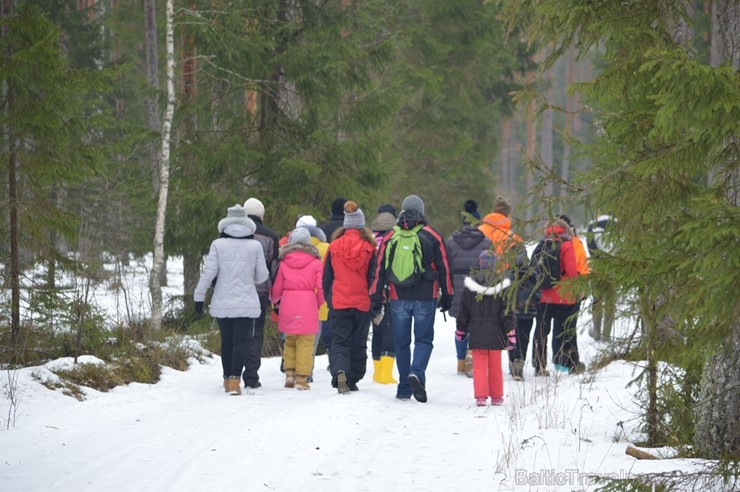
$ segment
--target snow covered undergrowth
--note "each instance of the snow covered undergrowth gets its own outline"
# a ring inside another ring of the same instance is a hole
[[[261,372],[263,387],[238,397],[223,394],[219,357],[200,363],[193,359],[189,371],[164,370],[161,381],[154,385],[131,384],[103,394],[86,388],[87,400],[82,402],[43,387],[32,375],[41,368],[28,368],[17,371],[16,385],[19,396],[13,426],[0,432],[0,490],[28,491],[49,490],[138,490],[205,491],[236,487],[240,490],[451,490],[471,486],[494,490],[588,490],[595,487],[589,473],[619,476],[689,467],[689,460],[638,461],[623,454],[638,422],[638,408],[625,384],[633,377],[633,366],[617,361],[595,375],[536,377],[528,366],[524,383],[505,378],[505,406],[475,408],[471,379],[456,374],[452,322],[438,318],[436,344],[428,372],[429,403],[395,401],[395,387],[371,382],[371,366],[359,392],[340,396],[330,386],[326,355],[317,357],[315,381],[310,392],[283,389],[278,357],[264,360]],[[593,354],[595,347],[582,337],[586,357]],[[2,416],[9,415],[9,399],[0,401]],[[7,386],[9,372],[0,377],[0,385]]]

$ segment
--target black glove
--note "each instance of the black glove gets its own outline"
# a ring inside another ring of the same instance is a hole
[[[371,310],[373,314],[377,314],[380,312],[384,299],[382,294],[373,294],[370,296],[371,306]]]
[[[201,314],[203,313],[204,306],[204,302],[200,301],[201,302],[195,302],[195,312],[200,315]]]
[[[444,313],[450,310],[452,302],[452,296],[449,296],[445,295],[443,296],[442,296],[439,303],[440,311]]]
[[[272,307],[273,312],[277,315],[279,315],[279,303],[277,304],[273,304]]]

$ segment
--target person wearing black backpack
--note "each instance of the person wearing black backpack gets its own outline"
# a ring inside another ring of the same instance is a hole
[[[552,325],[553,337],[553,357],[555,366],[566,370],[571,374],[583,372],[584,367],[579,358],[576,333],[575,318],[578,308],[577,299],[572,295],[565,295],[561,288],[560,281],[578,276],[576,257],[573,242],[572,232],[567,223],[560,219],[556,219],[545,228],[545,239],[539,243],[532,255],[533,269],[537,272],[538,265],[543,263],[539,260],[538,248],[557,252],[557,258],[549,262],[548,268],[557,268],[556,272],[544,273],[540,271],[538,282],[544,282],[537,314],[533,345],[533,364],[537,376],[548,376],[547,365],[547,341]],[[552,280],[555,285],[549,285]]]
[[[384,288],[388,285],[391,315],[396,353],[396,363],[399,374],[396,398],[400,400],[409,400],[411,396],[422,403],[427,401],[426,384],[426,370],[433,347],[435,313],[438,294],[442,290],[439,305],[443,313],[450,309],[454,292],[451,276],[451,268],[443,236],[435,229],[428,225],[424,213],[424,203],[417,195],[409,195],[403,201],[396,226],[384,236],[378,252],[378,260],[371,286],[371,308],[374,314],[379,314],[382,306]],[[411,239],[408,233],[416,229],[417,247],[409,248],[415,252],[411,264],[413,274],[403,281],[397,275],[392,262],[400,238]],[[414,338],[413,357],[411,349],[412,325]]]
[[[254,238],[262,245],[269,274],[269,279],[263,283],[256,286],[261,308],[260,316],[255,321],[254,339],[249,347],[246,355],[244,371],[242,377],[246,389],[255,389],[261,387],[258,372],[261,366],[261,356],[263,344],[265,320],[269,304],[269,292],[277,272],[279,241],[278,235],[271,229],[263,224],[265,208],[261,201],[251,196],[245,202],[243,207],[251,220],[255,223],[256,227]]]

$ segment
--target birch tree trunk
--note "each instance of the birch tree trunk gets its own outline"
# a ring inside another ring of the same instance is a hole
[[[171,131],[175,107],[174,68],[174,49],[173,0],[167,0],[166,9],[166,71],[167,75],[166,86],[166,98],[167,102],[162,129],[159,175],[160,186],[155,229],[153,263],[149,281],[152,300],[152,310],[150,326],[153,331],[161,328],[162,312],[162,291],[159,279],[164,257],[164,235],[166,215],[166,209],[169,183],[170,161]]]
[[[158,46],[158,33],[156,21],[156,13],[155,0],[144,0],[145,30],[146,50],[145,48],[147,81],[151,88],[152,93],[147,99],[148,120],[149,128],[152,132],[160,132],[161,126],[159,107]],[[156,145],[152,145],[151,149],[152,177],[153,190],[155,194],[159,192],[159,173],[158,169],[159,157],[159,152]],[[163,266],[160,271],[160,285],[167,286],[167,258],[163,257]]]

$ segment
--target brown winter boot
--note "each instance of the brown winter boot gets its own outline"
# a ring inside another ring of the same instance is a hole
[[[466,367],[465,359],[458,359],[457,362],[457,374],[460,375],[465,375],[465,365]]]
[[[229,394],[233,396],[241,395],[241,391],[240,384],[241,378],[238,376],[230,376],[228,382]]]
[[[348,384],[347,377],[344,371],[339,371],[337,374],[337,389],[339,394],[347,394],[350,392],[350,388]]]
[[[296,375],[295,380],[295,388],[299,390],[310,390],[310,387],[308,383],[308,376],[302,375]]]
[[[295,370],[293,369],[286,369],[285,372],[286,378],[284,386],[284,388],[294,388],[296,380],[295,374]]]
[[[228,393],[229,391],[229,379],[228,377],[224,377],[223,380],[223,387],[225,392]]]
[[[468,350],[466,355],[465,362],[465,374],[468,378],[472,378],[473,376],[473,362],[472,351]]]

